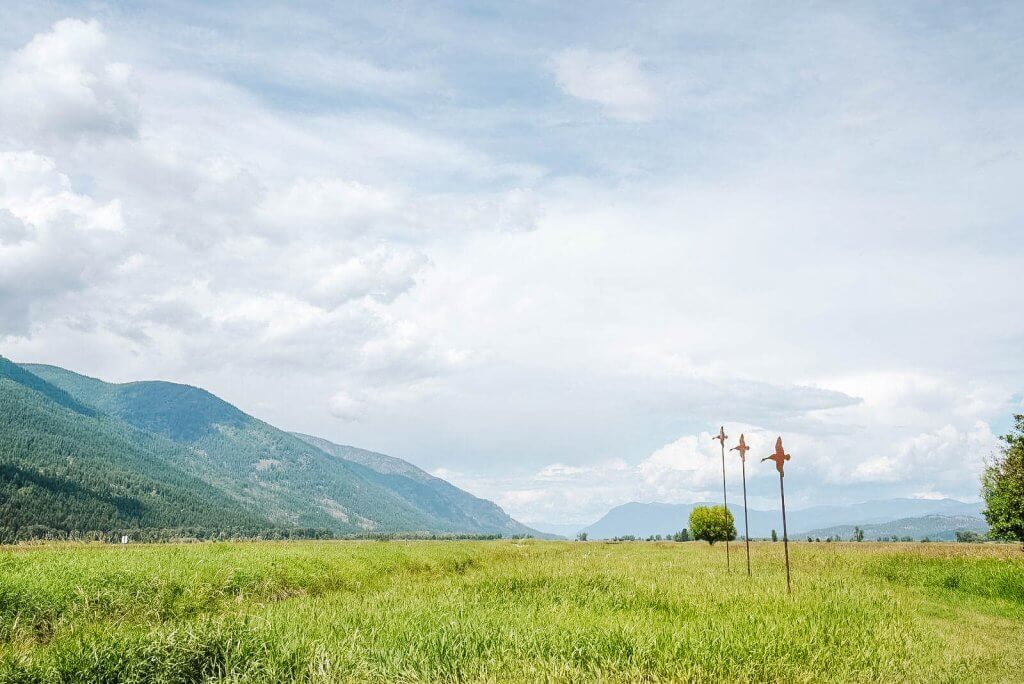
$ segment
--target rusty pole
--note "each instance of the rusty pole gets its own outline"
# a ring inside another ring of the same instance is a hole
[[[738,451],[741,459],[744,505],[745,533],[746,561],[747,572],[749,578],[751,575],[749,536],[749,523],[747,503],[747,493],[745,479],[745,455],[749,448],[745,443],[745,435],[741,433],[738,446],[731,449]],[[785,524],[784,526],[784,535],[785,533]]]
[[[723,479],[723,499],[725,510],[728,511],[726,484],[726,472],[725,467],[724,446],[727,436],[724,431],[724,426],[720,426],[720,434],[712,438],[720,441]],[[730,562],[730,557],[729,540],[727,537],[725,541],[727,556],[727,570],[731,569]]]
[[[788,533],[786,523],[785,503],[784,494],[784,463],[791,458],[790,454],[786,453],[783,447],[781,436],[777,438],[775,452],[771,455],[762,459],[762,462],[766,460],[773,460],[780,477],[780,489],[784,535],[783,535],[786,570],[787,586],[787,593],[791,593],[790,565],[788,553]]]
[[[788,535],[786,517],[784,491],[784,475],[780,470],[780,492],[782,509],[783,527],[784,533],[783,537],[785,562],[786,567],[787,593],[791,593],[790,563],[788,553]]]

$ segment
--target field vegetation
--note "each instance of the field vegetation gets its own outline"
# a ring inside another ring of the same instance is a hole
[[[725,571],[724,548],[703,543],[303,541],[124,546],[73,544],[8,547],[0,553],[0,682],[95,681],[99,682],[282,681],[670,681],[1017,681],[1024,651],[1024,553],[1014,545],[924,544],[792,544],[794,594],[785,595],[780,543],[754,543],[754,577]]]

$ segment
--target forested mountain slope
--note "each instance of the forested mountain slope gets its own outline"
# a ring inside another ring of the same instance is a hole
[[[88,406],[35,375],[0,357],[0,541],[104,531],[142,529],[179,530],[192,536],[210,536],[218,533],[251,534],[271,526],[222,492],[174,465],[187,457],[186,449],[169,441],[135,429]]]
[[[442,496],[428,504],[399,485],[405,485],[359,462],[329,455],[318,447],[255,418],[201,388],[165,382],[108,383],[53,366],[27,364],[23,367],[67,392],[72,399],[122,420],[137,428],[154,432],[189,448],[180,466],[227,493],[278,525],[325,528],[339,534],[390,533],[460,533],[529,534],[529,529],[491,515],[474,517],[461,508],[447,505]]]
[[[408,462],[394,457],[350,446],[336,444],[315,436],[292,433],[296,436],[323,451],[342,460],[363,466],[371,471],[367,476],[382,486],[394,492],[423,512],[447,521],[461,531],[488,534],[499,533],[505,536],[547,536],[514,520],[493,502],[476,497],[444,480],[433,476]]]

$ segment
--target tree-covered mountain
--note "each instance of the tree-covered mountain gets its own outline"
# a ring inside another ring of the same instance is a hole
[[[350,446],[336,444],[315,436],[293,433],[297,437],[330,455],[369,469],[368,478],[400,496],[425,514],[439,518],[457,526],[460,531],[485,534],[499,533],[505,536],[547,536],[514,520],[493,502],[476,497],[442,479],[433,476],[412,464],[400,459]]]
[[[51,384],[0,356],[0,541],[50,536],[59,538],[81,533],[141,530],[179,531],[190,536],[210,536],[220,534],[254,534],[271,526],[226,494],[174,464],[186,458],[186,449],[168,440],[134,428],[87,405]]]
[[[53,366],[25,364],[22,368],[66,392],[70,400],[181,445],[174,465],[224,492],[247,509],[282,527],[325,528],[337,534],[409,533],[416,534],[532,534],[530,530],[509,519],[493,504],[482,502],[494,508],[474,517],[472,505],[453,506],[453,495],[440,487],[434,490],[406,475],[384,472],[356,459],[340,458],[307,441],[254,418],[203,389],[174,383],[153,381],[112,384]]]

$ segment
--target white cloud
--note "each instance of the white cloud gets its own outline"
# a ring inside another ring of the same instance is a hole
[[[0,335],[23,335],[29,332],[33,310],[57,304],[67,296],[87,289],[108,278],[110,270],[124,257],[123,222],[120,204],[116,199],[104,204],[73,191],[69,179],[58,171],[53,160],[31,152],[0,153],[0,301]]]
[[[854,467],[850,478],[855,481],[868,477],[869,481],[927,482],[944,490],[962,492],[966,486],[977,491],[978,487],[975,479],[986,458],[998,449],[998,438],[993,434],[989,425],[982,421],[976,421],[973,425],[961,428],[950,424],[933,431],[922,433],[898,442],[893,456],[869,460]]]
[[[121,203],[116,199],[104,204],[98,203],[88,196],[74,192],[69,178],[58,170],[53,159],[31,152],[2,152],[0,156],[0,205],[13,215],[30,224],[43,225],[65,219],[71,220],[76,228],[82,231],[104,230],[117,232],[123,230],[124,225],[121,213]]]
[[[642,67],[639,57],[626,51],[602,52],[574,48],[561,51],[553,59],[554,72],[559,87],[571,96],[601,105],[609,116],[620,120],[641,122],[651,120],[657,114],[658,100],[653,83]]]
[[[378,246],[351,258],[323,265],[310,289],[310,299],[325,308],[333,308],[343,303],[359,297],[370,297],[381,302],[390,302],[415,285],[415,277],[426,265],[426,258],[418,251]]]
[[[365,400],[361,398],[353,396],[347,392],[339,391],[330,398],[329,405],[331,414],[340,419],[346,421],[357,421],[364,413],[366,409]]]
[[[108,39],[98,22],[65,19],[56,23],[49,32],[36,35],[27,45],[10,56],[0,71],[0,119],[4,124],[42,135],[69,138],[103,136],[135,136],[139,119],[138,85],[129,65],[108,60],[106,53]]]
[[[428,87],[439,87],[440,83],[435,75],[413,69],[385,68],[369,60],[342,54],[325,53],[308,49],[298,52],[271,52],[262,56],[266,71],[288,87],[302,86],[317,92],[359,91],[378,97],[383,94],[400,95],[419,92]]]
[[[22,220],[16,216],[8,208],[0,208],[0,245],[13,245],[19,243],[30,235],[28,228]]]
[[[338,235],[350,235],[362,233],[373,227],[373,222],[385,219],[396,211],[397,201],[390,193],[357,182],[338,179],[312,179],[300,178],[285,188],[271,191],[264,199],[258,210],[258,215],[279,230],[294,231],[314,229]]]
[[[357,422],[375,411],[385,410],[398,405],[415,404],[429,400],[438,394],[438,389],[430,373],[416,381],[388,384],[376,383],[370,390],[338,391],[330,397],[329,404],[332,415],[347,422]]]

